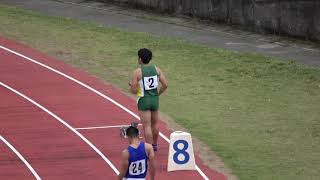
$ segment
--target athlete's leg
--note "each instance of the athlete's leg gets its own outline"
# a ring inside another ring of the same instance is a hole
[[[153,136],[151,126],[151,111],[139,111],[139,114],[141,121],[143,125],[144,133],[145,137],[145,141],[150,144],[154,143],[153,142]]]
[[[153,137],[153,144],[156,145],[157,145],[159,133],[158,124],[159,115],[158,110],[154,111],[151,111],[151,126]]]

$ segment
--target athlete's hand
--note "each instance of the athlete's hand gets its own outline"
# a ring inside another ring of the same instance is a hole
[[[129,81],[128,84],[130,86],[132,86],[132,81]]]

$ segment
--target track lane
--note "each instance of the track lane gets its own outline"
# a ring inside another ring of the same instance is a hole
[[[72,132],[47,113],[38,108],[2,86],[0,88],[0,114],[1,134],[8,139],[9,139],[11,144],[18,149],[22,156],[26,158],[43,179],[63,179],[68,180],[73,178],[83,180],[91,178],[98,179],[115,178],[115,174],[112,170],[91,148]],[[24,179],[13,176],[8,179]],[[13,172],[8,171],[9,174]]]
[[[10,62],[9,68],[18,68],[22,62],[22,67],[31,70],[32,73],[26,72],[15,75],[11,74],[5,78],[15,82],[14,86],[23,90],[23,92],[40,102],[45,104],[62,117],[75,127],[100,126],[126,124],[136,119],[127,113],[93,93],[73,82],[47,70],[47,72],[37,65],[20,59],[16,56],[10,58],[15,60]],[[91,86],[114,99],[122,104],[126,104],[127,108],[136,113],[136,106],[134,101],[118,91],[117,89],[109,85],[102,83],[95,78],[81,71],[75,69],[38,52],[5,39],[0,39],[0,43],[6,43],[6,46],[12,48],[20,53],[35,59],[60,70],[74,77]],[[119,153],[123,148],[107,146],[110,144],[116,144],[120,140],[115,138],[107,143],[105,138],[109,133],[102,135],[88,135],[94,132],[85,135],[99,147],[101,147],[103,152],[118,166]],[[160,172],[167,178],[181,178],[187,176],[188,178],[201,179],[201,177],[196,171],[166,173],[166,168],[160,168]],[[167,143],[163,142],[159,154],[163,151],[163,156],[159,155],[159,167],[165,167],[167,158]],[[217,179],[224,179],[224,176],[203,166],[197,157],[200,168],[210,177],[214,177]],[[160,126],[165,135],[168,136],[170,132],[165,129],[165,125],[161,122]],[[29,83],[25,83],[26,78],[34,80]],[[108,152],[114,152],[109,155]],[[17,65],[12,65],[12,63]]]
[[[34,180],[35,178],[31,172],[17,155],[9,148],[7,144],[5,144],[1,139],[0,142],[0,170],[1,168],[0,175],[0,179],[19,179],[30,180]]]
[[[38,174],[30,164],[21,154],[8,140],[7,142],[7,139],[0,135],[0,140],[6,144],[19,158],[25,165],[30,171],[34,176],[36,179],[37,180],[41,180],[41,178]]]

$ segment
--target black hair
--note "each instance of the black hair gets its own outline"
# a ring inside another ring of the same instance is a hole
[[[138,53],[138,57],[142,60],[143,64],[147,64],[151,61],[152,57],[152,53],[149,49],[145,48],[143,48],[139,50]]]
[[[138,128],[131,126],[126,129],[126,134],[127,136],[132,138],[137,137],[139,136],[139,132]]]

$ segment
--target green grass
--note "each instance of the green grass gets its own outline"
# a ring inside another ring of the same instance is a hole
[[[153,62],[163,69],[169,80],[169,91],[161,98],[161,110],[172,117],[175,121],[185,127],[218,154],[240,179],[249,180],[257,179],[262,180],[304,180],[319,179],[320,173],[320,70],[309,68],[290,62],[284,62],[259,55],[238,53],[220,49],[216,49],[190,43],[181,40],[155,37],[142,33],[134,33],[116,29],[107,28],[93,24],[80,22],[65,18],[51,17],[6,6],[0,6],[0,35],[23,42],[44,52],[63,60],[67,63],[88,71],[106,81],[110,82],[127,91],[127,83],[132,72],[137,66],[136,51],[142,47],[148,47],[152,49],[155,55]]]

